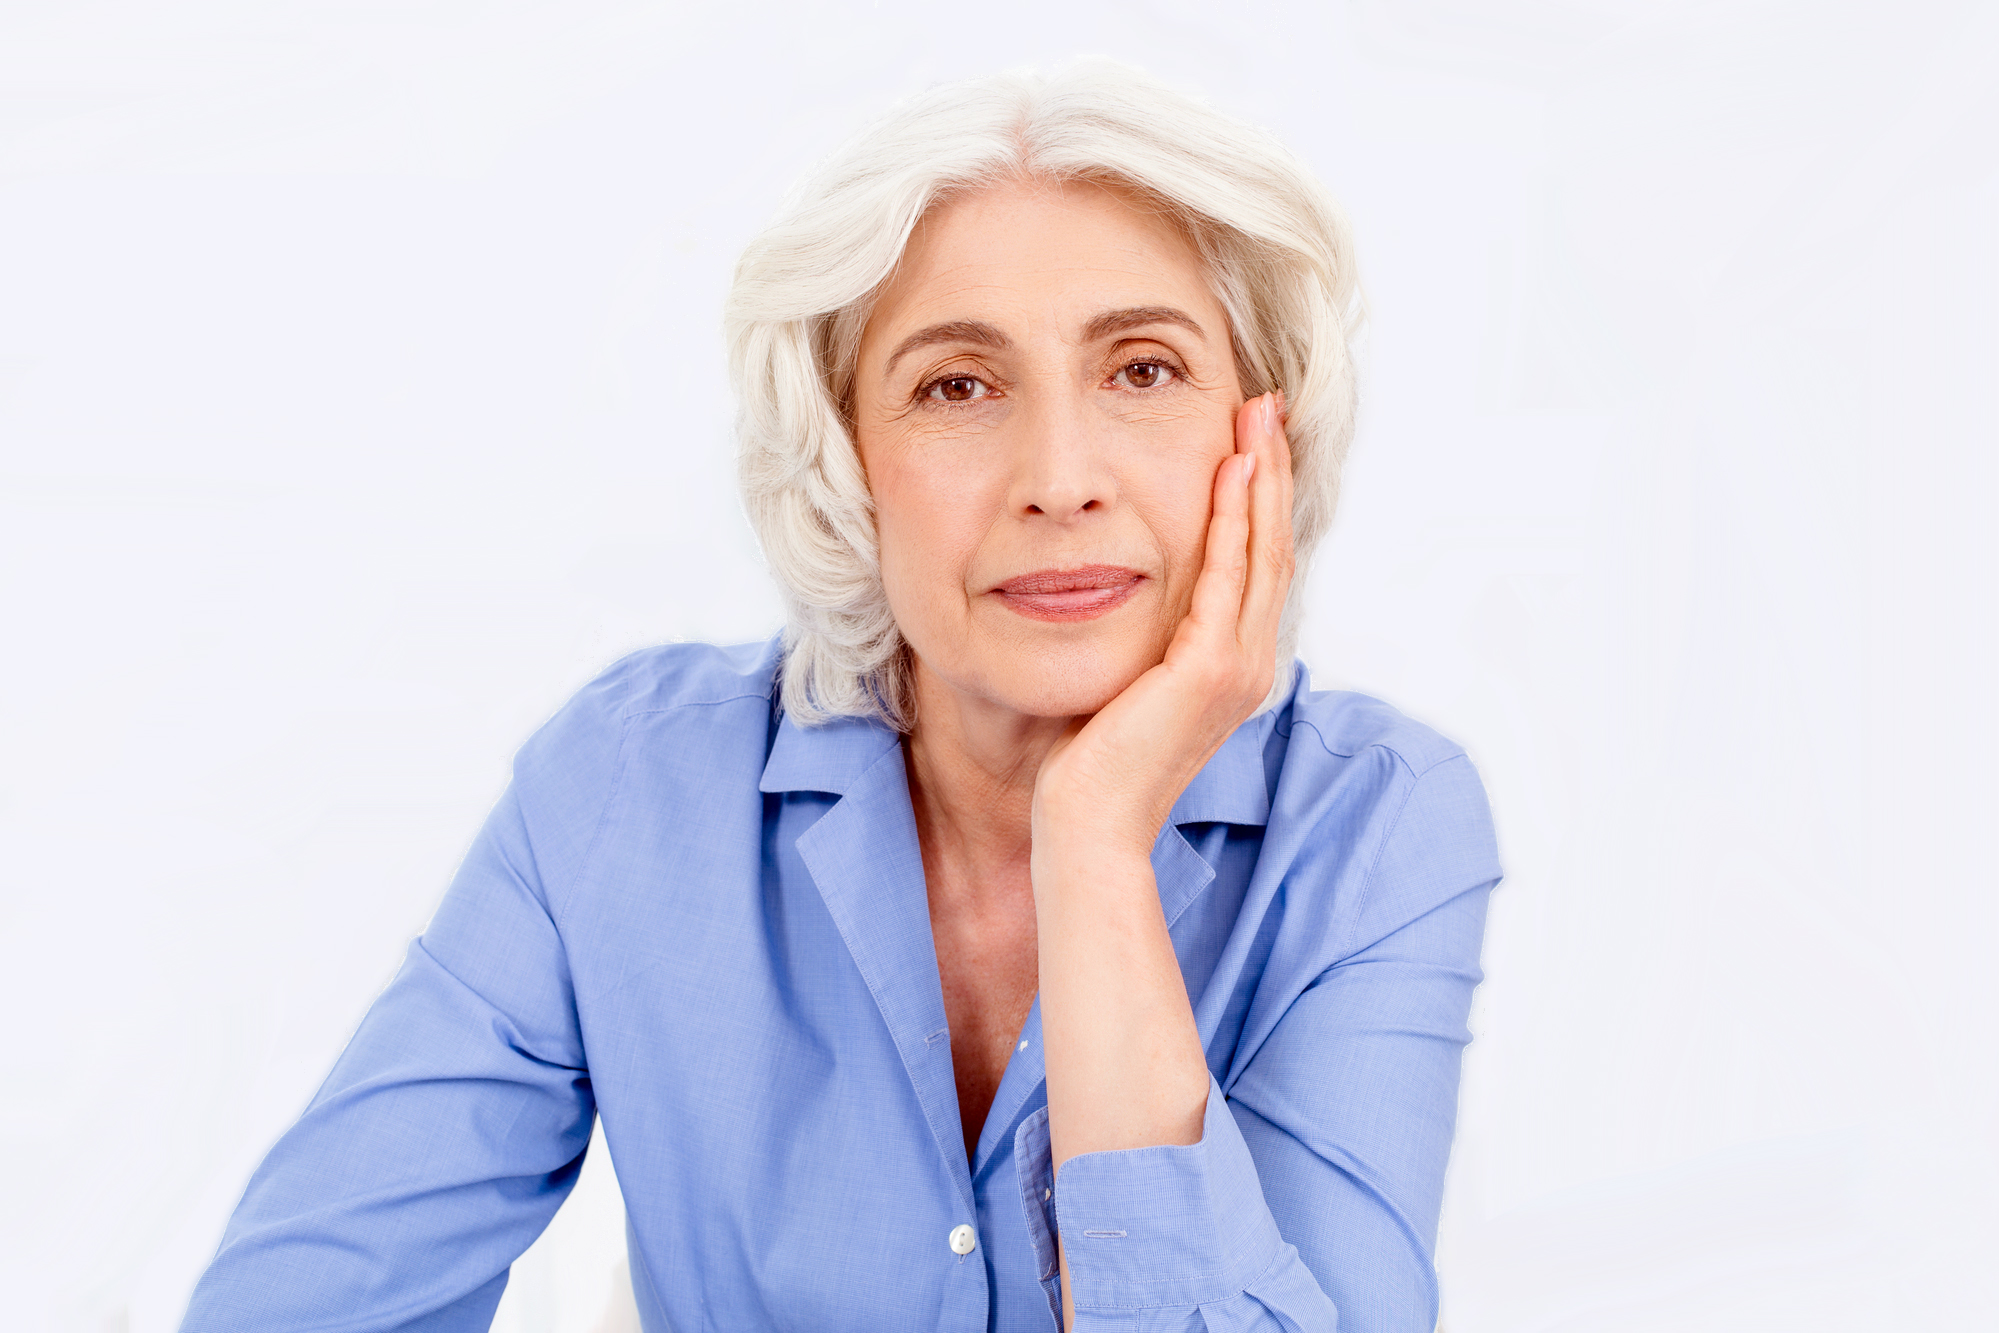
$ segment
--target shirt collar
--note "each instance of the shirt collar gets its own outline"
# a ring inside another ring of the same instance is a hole
[[[759,784],[761,792],[815,791],[844,796],[873,764],[901,741],[898,732],[877,719],[857,717],[837,717],[815,727],[800,727],[787,712],[782,718]]]
[[[761,792],[818,791],[844,796],[873,764],[901,741],[897,731],[871,718],[843,717],[810,728],[798,726],[787,713],[781,721],[759,784]],[[1269,798],[1262,752],[1276,718],[1275,711],[1245,721],[1226,741],[1190,783],[1174,805],[1170,821],[1176,825],[1210,822],[1263,826],[1269,818]]]
[[[1264,745],[1276,720],[1275,711],[1249,719],[1235,730],[1189,784],[1174,805],[1169,821],[1175,825],[1212,822],[1261,826],[1268,822],[1270,806],[1263,755]]]

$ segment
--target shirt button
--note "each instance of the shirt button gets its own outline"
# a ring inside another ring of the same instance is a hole
[[[950,1232],[948,1242],[951,1250],[961,1256],[969,1254],[976,1248],[977,1243],[976,1234],[972,1226],[961,1224]]]

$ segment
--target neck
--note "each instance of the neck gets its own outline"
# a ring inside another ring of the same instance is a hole
[[[1075,719],[1030,716],[966,694],[936,678],[918,662],[913,673],[916,725],[905,741],[910,792],[918,826],[928,851],[938,851],[962,865],[993,870],[1026,866],[1031,844],[1030,829],[1033,794],[1041,763],[1048,750],[1074,725]]]

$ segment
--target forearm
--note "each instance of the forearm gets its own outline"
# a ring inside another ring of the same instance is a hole
[[[1183,978],[1166,929],[1149,860],[1127,856],[1037,854],[1034,861],[1041,1006],[1054,1166],[1085,1152],[1198,1141],[1208,1075]]]
[[[1150,861],[1141,855],[1081,851],[1090,840],[1045,837],[1034,853],[1042,1024],[1048,1095],[1050,1147],[1057,1183],[1063,1162],[1086,1153],[1148,1146],[1192,1144],[1200,1141],[1209,1077],[1186,989],[1165,923]],[[1063,1259],[1065,1328],[1074,1324],[1065,1248]]]

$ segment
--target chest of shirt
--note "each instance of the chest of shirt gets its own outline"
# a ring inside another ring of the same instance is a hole
[[[619,781],[547,902],[563,944],[593,1092],[629,1211],[635,1279],[703,1309],[769,1307],[816,1329],[892,1327],[918,1306],[937,1310],[936,1327],[1045,1327],[1048,1310],[1023,1221],[1011,1146],[1018,1126],[1044,1104],[1038,1013],[1030,1011],[968,1165],[922,864],[898,746],[884,745],[872,766],[840,775],[841,792],[803,790],[775,781],[755,751],[682,749],[637,732],[627,736]],[[1286,906],[1272,887],[1254,892],[1263,827],[1216,821],[1164,828],[1153,857],[1158,889],[1213,1072],[1222,1078],[1234,1059]],[[969,1256],[952,1249],[951,1233],[970,1224],[980,1240]],[[879,1309],[852,1300],[856,1290],[882,1293]],[[814,1304],[829,1289],[845,1292],[835,1310]]]
[[[648,808],[607,811],[587,875],[559,912],[595,1097],[626,1200],[636,1248],[657,1281],[719,1301],[768,1300],[788,1314],[808,1310],[834,1270],[883,1295],[881,1310],[842,1307],[813,1313],[813,1328],[879,1328],[908,1315],[912,1290],[930,1292],[941,1326],[987,1327],[988,1311],[1015,1310],[1034,1328],[1047,1308],[1023,1236],[1011,1149],[1017,1125],[1045,1103],[1038,1014],[1032,1012],[1002,1076],[973,1161],[966,1162],[945,1013],[918,852],[905,798],[873,803],[850,794],[753,795],[735,806],[712,800],[703,823],[652,819]],[[1254,843],[1217,824],[1175,834],[1162,891],[1200,886],[1181,903],[1172,931],[1192,995],[1212,990],[1254,861]],[[1207,1038],[1213,1065],[1225,1068],[1262,959],[1238,949],[1227,1002]],[[969,1257],[950,1249],[951,1231],[969,1223],[982,1241]]]

